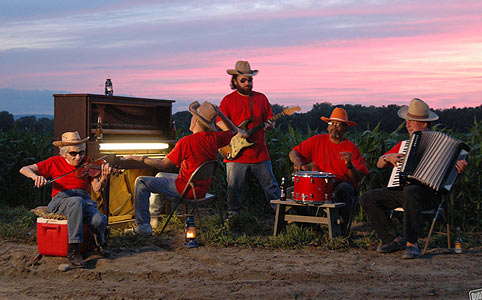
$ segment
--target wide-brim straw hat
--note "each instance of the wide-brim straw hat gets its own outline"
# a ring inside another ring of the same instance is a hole
[[[197,120],[198,120],[213,131],[217,131],[217,129],[215,123],[217,115],[217,109],[214,105],[207,101],[203,102],[201,106],[198,101],[195,101],[189,105],[189,110],[193,116],[197,118]]]
[[[248,61],[237,61],[234,69],[227,69],[226,73],[227,72],[230,75],[236,75],[251,76],[255,76],[258,72],[258,70],[252,70]]]
[[[323,116],[322,115],[321,119],[326,122],[334,121],[338,121],[343,123],[347,125],[348,126],[355,126],[358,124],[356,123],[348,120],[348,116],[346,110],[342,108],[337,107],[335,108],[334,108],[330,117],[331,118],[327,118]]]
[[[404,106],[398,110],[398,116],[405,120],[422,121],[434,121],[438,119],[438,115],[433,112],[429,110],[429,106],[422,100],[418,98],[413,98],[408,106]]]
[[[57,147],[78,145],[84,143],[90,138],[88,137],[81,139],[79,134],[76,130],[75,132],[66,132],[62,134],[61,139],[60,141],[55,141],[54,140],[53,145]]]

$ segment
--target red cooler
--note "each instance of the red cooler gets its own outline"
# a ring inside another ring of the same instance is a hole
[[[68,244],[68,220],[64,220],[48,219],[39,217],[37,220],[37,242],[39,254],[53,256],[67,256]],[[91,230],[88,226],[84,225],[84,241],[79,245],[81,252],[87,252],[93,238]]]

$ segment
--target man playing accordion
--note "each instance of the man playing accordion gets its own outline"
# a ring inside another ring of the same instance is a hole
[[[417,244],[418,237],[421,225],[422,211],[437,208],[440,202],[440,196],[432,189],[425,185],[413,183],[407,183],[399,189],[380,188],[368,191],[362,195],[360,201],[361,205],[365,211],[369,222],[376,232],[383,243],[377,248],[377,252],[384,253],[390,253],[405,249],[402,258],[407,259],[416,258],[420,256],[420,250]],[[399,117],[406,120],[405,126],[410,136],[415,132],[420,131],[430,131],[430,122],[438,119],[438,117],[434,112],[429,110],[429,106],[425,102],[417,98],[411,99],[410,106],[403,106],[398,112]],[[401,162],[404,157],[399,151],[402,142],[400,142],[386,153],[379,157],[377,164],[378,168],[392,167]],[[391,223],[386,213],[386,210],[392,210],[400,206],[404,209],[403,232],[403,237],[398,233]],[[462,173],[467,165],[467,160],[458,160],[455,166],[458,173]]]

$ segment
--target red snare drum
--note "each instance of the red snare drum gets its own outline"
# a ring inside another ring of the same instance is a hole
[[[332,196],[334,183],[334,179],[335,175],[330,173],[314,171],[300,171],[293,174],[294,189],[293,196],[293,200],[299,203],[308,204],[322,204],[332,200]]]

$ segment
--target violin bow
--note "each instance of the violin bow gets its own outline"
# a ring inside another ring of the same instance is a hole
[[[46,184],[44,185],[47,185],[67,175],[76,171],[84,166],[88,164],[89,163],[83,163],[73,170],[66,173],[55,178],[48,180]],[[105,156],[100,157],[97,159],[92,162],[95,162],[99,160],[103,159],[108,155],[103,155]]]

